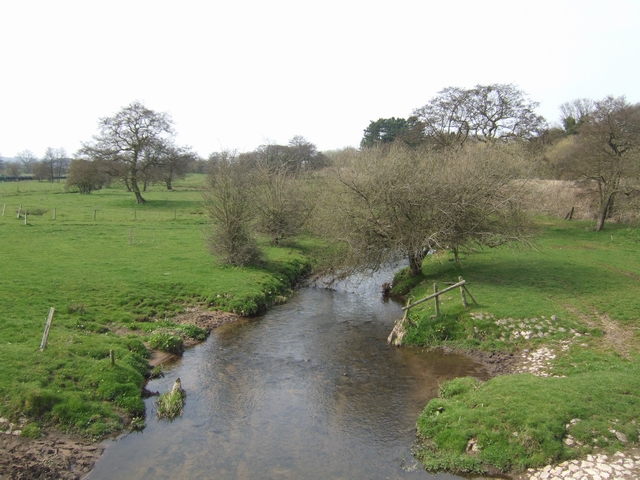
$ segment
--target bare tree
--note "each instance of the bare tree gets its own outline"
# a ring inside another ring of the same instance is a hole
[[[586,99],[578,99],[565,103],[560,106],[561,116],[561,122],[566,133],[573,134],[577,134],[577,128],[583,124],[588,115],[590,115],[593,111],[595,106],[593,100],[584,98]]]
[[[153,164],[156,174],[165,184],[168,190],[172,190],[172,181],[179,178],[184,178],[190,170],[191,166],[199,157],[187,147],[179,147],[172,145],[166,145],[157,152],[157,157],[154,159]]]
[[[141,102],[136,101],[123,108],[112,117],[105,117],[99,120],[99,134],[95,136],[93,142],[83,144],[79,153],[95,160],[103,160],[116,165],[115,171],[119,173],[127,185],[134,193],[138,204],[144,203],[139,186],[139,178],[144,166],[145,151],[151,149],[156,145],[165,143],[174,135],[173,122],[167,113],[159,113],[145,107]]]
[[[547,127],[544,118],[535,114],[538,103],[527,99],[525,93],[512,84],[493,84],[491,85],[478,85],[471,89],[464,89],[456,87],[450,87],[443,90],[426,105],[413,111],[414,115],[424,124],[426,137],[439,147],[447,147],[464,144],[471,137],[482,142],[493,142],[497,140],[532,139]]]
[[[594,102],[592,111],[583,118],[573,142],[573,149],[566,157],[561,169],[571,178],[584,180],[586,186],[592,189],[598,212],[596,231],[603,230],[606,219],[612,214],[616,197],[620,193],[629,194],[636,189],[635,183],[640,176],[640,104],[630,105],[625,98],[608,96],[602,100]]]
[[[292,175],[286,166],[271,166],[259,165],[254,173],[255,185],[253,192],[258,221],[259,230],[269,236],[272,244],[279,245],[282,241],[297,235],[302,229],[309,217],[313,209],[313,204],[308,197],[305,179],[297,175]]]
[[[40,163],[42,164],[42,172],[46,171],[46,175],[44,178],[53,183],[56,178],[60,179],[69,161],[64,148],[60,148],[56,149],[48,146]]]
[[[240,266],[259,262],[261,255],[253,235],[253,224],[255,217],[255,211],[252,196],[252,191],[254,187],[250,163],[239,158],[235,152],[223,152],[212,156],[206,191],[204,198],[211,222],[211,232],[208,241],[212,254],[223,263]]]
[[[390,146],[365,149],[346,158],[335,169],[326,186],[316,228],[336,246],[332,251],[340,253],[332,260],[332,268],[347,273],[375,269],[402,256],[408,261],[411,275],[419,275],[424,257],[432,248],[451,249],[456,255],[461,249],[475,245],[492,246],[522,238],[527,223],[518,204],[518,191],[522,186],[521,177],[523,163],[518,145],[471,145],[451,153],[429,148],[411,148],[396,142]]]
[[[21,166],[19,162],[7,162],[5,165],[5,170],[8,176],[15,177],[19,177],[19,176],[21,172]]]
[[[98,161],[92,161],[85,159],[76,159],[71,161],[66,181],[65,189],[69,189],[74,187],[78,189],[80,194],[89,194],[94,190],[100,189],[109,182],[109,177],[102,163]]]
[[[31,151],[27,149],[20,152],[16,155],[16,159],[20,161],[23,165],[23,172],[30,175],[32,166],[38,161],[38,159],[35,154]]]

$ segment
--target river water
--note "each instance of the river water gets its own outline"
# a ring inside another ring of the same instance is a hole
[[[225,325],[213,331],[205,342],[187,351],[181,360],[165,368],[165,377],[150,382],[147,388],[152,391],[168,391],[178,376],[188,394],[183,416],[171,422],[156,420],[154,397],[147,400],[147,426],[142,433],[135,433],[107,442],[107,448],[88,479],[301,479],[358,479],[435,478],[422,469],[411,456],[417,418],[428,401],[436,395],[439,382],[459,376],[488,377],[486,370],[466,357],[425,352],[421,349],[389,347],[385,340],[401,313],[399,304],[382,301],[379,290],[380,278],[357,284],[340,284],[335,291],[318,288],[302,288],[284,305],[276,307],[263,316]],[[458,478],[441,473],[437,478]]]

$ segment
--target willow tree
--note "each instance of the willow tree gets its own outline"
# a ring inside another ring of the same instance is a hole
[[[328,180],[318,224],[322,234],[333,242],[336,254],[331,265],[334,270],[350,273],[367,270],[375,270],[402,257],[408,262],[411,276],[419,275],[425,255],[432,249],[450,249],[457,256],[459,252],[474,245],[493,246],[522,239],[528,223],[520,205],[520,195],[523,191],[523,153],[517,145],[476,144],[453,150],[445,151],[426,148],[410,148],[400,143],[355,151],[333,170],[333,174]]]

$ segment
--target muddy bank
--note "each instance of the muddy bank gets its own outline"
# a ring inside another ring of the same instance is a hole
[[[90,443],[86,441],[59,433],[52,432],[37,440],[4,433],[0,434],[0,479],[25,480],[79,480],[91,471],[95,462],[100,456],[105,448],[101,445]]]
[[[0,432],[0,480],[51,480],[55,479],[70,480],[80,479],[89,473],[104,450],[104,445],[52,431],[44,434],[42,438],[36,440],[9,433]],[[227,312],[192,310],[171,320],[177,323],[192,324],[209,331],[222,325],[236,321],[240,316]],[[169,353],[154,350],[149,361],[150,368],[178,360],[179,356]],[[201,342],[191,341],[184,344],[189,347]]]
[[[470,351],[444,346],[432,349],[445,355],[460,355],[465,356],[484,366],[492,377],[514,373],[516,372],[519,365],[522,361],[518,352],[489,352],[477,350]]]

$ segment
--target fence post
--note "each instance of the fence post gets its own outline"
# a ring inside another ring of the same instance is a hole
[[[460,288],[462,303],[465,308],[469,307],[468,306],[465,294],[465,289],[463,284]],[[463,279],[460,275],[459,280],[460,283],[461,281],[462,283]]]
[[[6,204],[7,203],[3,204],[2,216],[6,215],[5,214],[5,210]]]
[[[40,347],[40,351],[42,352],[46,345],[50,328],[55,309],[54,307],[51,307],[50,310],[47,320]]]
[[[435,312],[436,316],[439,316],[440,315],[439,296],[436,295],[435,298]],[[436,283],[435,282],[433,286],[434,290],[434,294],[438,293],[438,284]]]
[[[113,349],[110,349],[110,363],[111,365],[115,365],[115,354]]]

